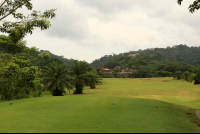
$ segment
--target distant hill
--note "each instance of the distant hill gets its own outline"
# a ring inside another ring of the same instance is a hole
[[[54,54],[47,50],[40,50],[40,53],[47,52],[51,53],[50,54],[50,58],[57,58],[64,62],[66,64],[73,62],[75,59],[68,59],[63,57],[65,56],[59,56]],[[84,61],[82,62],[86,62],[86,63],[88,62]],[[78,60],[77,59],[77,61],[78,61]]]
[[[101,68],[107,67],[108,68],[112,68],[116,65],[120,65],[123,68],[140,69],[141,66],[148,66],[157,67],[166,64],[170,62],[182,62],[191,65],[200,66],[200,47],[189,47],[186,45],[179,44],[181,45],[176,45],[172,47],[161,48],[147,49],[145,50],[131,51],[123,53],[111,55],[106,55],[102,57],[99,59],[94,60],[90,65],[91,67],[96,69]],[[47,50],[40,50],[39,53],[48,52],[50,53],[50,58],[57,58],[64,62],[66,64],[67,64],[74,61],[74,59],[68,59],[63,57],[65,56],[59,56],[54,54]],[[8,52],[6,47],[0,47],[0,51]],[[38,61],[35,65],[36,65],[40,64],[39,63]],[[82,62],[84,62],[88,62],[84,61]]]
[[[125,55],[125,57],[129,55],[130,54],[135,54],[140,52],[138,51],[129,51],[131,52],[127,52],[118,54],[110,55],[106,55],[102,57],[99,59],[94,60],[91,64],[90,62],[90,66],[93,68],[97,68],[95,69],[99,68],[103,68],[107,62],[108,64],[109,61],[113,61],[119,59],[120,57],[124,57]]]
[[[50,56],[50,58],[57,58],[64,62],[66,64],[67,64],[74,61],[76,59],[68,59],[63,57],[65,56],[59,56],[54,54],[47,50],[42,50],[38,51],[41,53],[45,52],[49,52]],[[0,51],[2,51],[6,53],[8,53],[8,51],[6,47],[0,47]],[[36,63],[34,64],[37,65],[40,63],[38,62]],[[84,61],[82,62],[86,62],[86,63],[88,62]],[[28,48],[27,46],[26,48]],[[35,54],[35,56],[36,56],[36,55]],[[78,61],[78,60],[77,59],[77,61]]]
[[[155,64],[165,64],[169,62],[182,62],[191,65],[199,66],[200,64],[200,47],[189,47],[186,45],[179,44],[181,45],[176,45],[172,47],[162,48],[147,49],[142,51],[143,50],[136,51],[132,51],[121,54],[115,55],[106,55],[104,56],[99,59],[94,60],[90,65],[93,68],[100,68],[107,67],[111,65],[111,60],[113,67],[115,64],[113,63],[119,64],[123,67],[121,68],[129,68],[138,69],[141,65],[145,66],[149,66]],[[135,56],[129,56],[127,55],[134,54],[138,54],[136,53],[140,53],[134,57]],[[110,65],[109,63],[110,61]]]

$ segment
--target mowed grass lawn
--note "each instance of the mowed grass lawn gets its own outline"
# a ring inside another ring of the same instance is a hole
[[[200,109],[200,85],[194,85],[184,81],[173,80],[173,78],[157,78],[135,79],[116,79],[104,79],[102,86],[98,84],[96,89],[90,89],[89,87],[85,87],[82,95],[74,95],[71,93],[61,97],[54,97],[50,95],[43,95],[42,97],[17,100],[12,100],[13,105],[9,105],[9,102],[0,102],[0,133],[45,133],[87,133],[129,133],[145,133],[155,132],[160,133],[199,133],[200,129],[199,124],[200,120],[195,113],[197,109]]]

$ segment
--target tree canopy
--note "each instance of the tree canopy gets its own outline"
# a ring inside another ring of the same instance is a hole
[[[4,0],[0,5],[0,21],[4,23],[0,27],[0,32],[9,34],[8,36],[0,35],[0,48],[4,47],[2,48],[8,53],[0,52],[0,99],[0,100],[4,100],[17,99],[26,98],[31,91],[35,96],[40,96],[43,89],[43,85],[42,83],[43,79],[40,76],[42,75],[38,71],[38,67],[32,65],[37,61],[43,59],[49,59],[50,54],[46,52],[42,53],[39,53],[37,47],[27,48],[26,45],[26,41],[23,41],[23,39],[29,32],[31,35],[34,28],[38,27],[42,30],[48,29],[50,27],[50,23],[48,19],[55,17],[55,13],[54,13],[56,9],[46,10],[42,15],[39,11],[34,11],[26,17],[21,13],[16,13],[17,9],[21,8],[22,6],[26,6],[28,10],[32,10],[32,4],[29,2],[32,0]],[[17,19],[15,22],[9,22],[4,19],[10,15]],[[32,56],[37,54],[36,59]]]
[[[25,16],[21,13],[16,13],[17,9],[22,8],[24,5],[28,10],[32,10],[33,5],[29,2],[32,0],[5,0],[1,3],[0,8],[0,21],[3,22],[2,26],[0,26],[0,31],[4,33],[8,33],[13,42],[16,43],[24,38],[27,33],[33,34],[32,33],[35,27],[37,27],[41,29],[42,30],[48,29],[51,25],[48,19],[53,18],[57,15],[55,13],[56,9],[54,9],[46,10],[42,15],[40,11],[37,11],[33,10],[32,13],[27,16]],[[6,21],[5,18],[9,16],[10,15],[11,15],[16,19],[18,19],[14,22]]]
[[[195,10],[199,10],[200,6],[200,0],[197,0],[193,1],[193,3],[189,5],[188,9],[190,10],[188,11],[192,13],[195,12]],[[180,6],[183,0],[179,0],[177,1]]]

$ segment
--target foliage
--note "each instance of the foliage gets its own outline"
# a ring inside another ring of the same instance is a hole
[[[171,77],[169,76],[173,73],[171,72],[167,72],[169,71],[160,70],[162,71],[158,71],[156,72],[157,76],[162,77]]]
[[[26,45],[26,41],[23,41],[23,39],[28,33],[32,34],[33,30],[38,27],[42,30],[48,29],[51,25],[48,19],[50,18],[54,18],[56,14],[54,13],[56,9],[47,10],[42,15],[39,11],[34,11],[26,17],[20,13],[16,13],[17,9],[21,8],[22,6],[26,6],[28,10],[32,10],[32,5],[29,0],[4,0],[0,6],[0,21],[3,21],[3,23],[0,27],[0,31],[8,34],[8,36],[0,35],[0,46],[1,50],[8,52],[6,53],[0,52],[0,86],[1,84],[0,91],[1,100],[19,99],[23,98],[28,97],[31,91],[34,96],[40,96],[43,89],[41,74],[37,73],[38,67],[32,65],[39,60],[44,59],[49,59],[49,53],[45,52],[39,54],[37,47],[27,48]],[[12,22],[3,20],[10,15],[12,15],[18,21]],[[37,55],[37,57],[33,57],[33,55]]]
[[[120,66],[120,62],[116,61],[111,61],[107,63],[107,65],[106,63],[104,67],[107,68],[112,69],[116,67],[116,66]]]
[[[176,45],[172,47],[162,48],[156,48],[153,50],[134,51],[127,52],[122,55],[123,54],[104,56],[99,59],[97,59],[90,64],[91,67],[96,69],[105,67],[105,65],[109,65],[109,62],[114,61],[119,63],[123,69],[129,68],[130,69],[139,70],[143,66],[147,66],[152,68],[152,71],[161,71],[159,70],[163,69],[166,71],[174,73],[177,71],[181,70],[183,72],[188,71],[192,71],[188,68],[191,68],[191,64],[196,66],[200,64],[200,47],[189,47],[185,45],[179,44],[181,45]],[[129,57],[126,55],[132,54],[136,54],[134,53],[138,53],[140,54],[135,57]],[[168,66],[166,66],[166,69],[162,68],[158,68],[164,65],[165,65],[168,64]]]
[[[195,12],[195,10],[199,10],[200,6],[200,0],[197,0],[193,1],[193,4],[190,4],[188,8],[190,10],[188,11],[192,13]],[[183,0],[179,0],[177,1],[180,6]]]
[[[88,80],[94,76],[90,74],[87,73],[93,69],[89,66],[90,65],[86,63],[81,61],[82,62],[79,62],[75,60],[73,61],[75,62],[71,63],[70,72],[70,74],[73,76],[75,85],[75,89],[74,94],[82,94],[83,92],[84,83],[88,81],[90,81]]]
[[[120,72],[118,70],[114,70],[113,74],[115,78],[118,78],[119,77],[118,73]]]
[[[101,76],[103,75],[102,71],[100,70],[102,69],[96,69],[97,74]]]
[[[188,82],[192,83],[193,81],[195,85],[200,84],[200,68],[198,68],[194,70],[193,73],[190,74],[188,80]]]
[[[53,97],[54,96],[63,96],[63,93],[67,94],[66,93],[65,88],[69,89],[69,90],[73,88],[69,81],[72,79],[68,74],[69,74],[68,69],[67,71],[66,65],[62,64],[61,65],[59,61],[51,63],[49,66],[45,66],[42,71],[44,77],[45,89],[51,91]]]
[[[57,58],[49,58],[51,59],[43,60],[40,62],[39,63],[39,68],[42,69],[45,67],[43,66],[48,66],[55,61],[55,62],[59,62],[60,64],[64,64],[63,61]]]
[[[56,62],[57,60],[61,61],[65,64],[69,64],[73,62],[74,60],[75,59],[70,59],[64,58],[63,54],[62,56],[60,56],[56,55],[50,52],[51,51],[44,50],[40,50],[40,53],[48,52],[50,55],[50,60],[48,61],[43,61],[41,60],[35,63],[34,65],[37,66],[41,66],[39,67],[45,66],[50,62],[55,60]],[[86,63],[88,62],[85,61],[81,61]],[[37,55],[34,56],[37,57]]]
[[[181,76],[181,80],[182,79],[186,81],[188,81],[188,76],[189,78],[190,72],[189,71],[185,71]]]
[[[16,37],[11,39],[16,43],[20,40],[28,33],[32,34],[34,27],[38,27],[42,30],[48,29],[51,24],[50,23],[47,19],[51,18],[51,19],[55,17],[57,15],[54,13],[56,10],[57,9],[46,10],[42,15],[40,11],[37,11],[33,10],[32,13],[27,16],[25,16],[21,13],[16,13],[17,9],[21,8],[25,5],[26,6],[28,10],[32,10],[32,6],[33,7],[29,0],[4,0],[0,6],[0,16],[2,16],[0,19],[1,22],[3,20],[10,15],[12,15],[18,21],[14,22],[4,21],[2,26],[0,26],[0,31],[3,32],[11,34],[9,35]]]
[[[95,89],[97,87],[94,85],[99,84],[101,84],[103,79],[102,78],[102,77],[98,75],[96,70],[93,70],[89,72],[88,71],[87,76],[91,76],[85,81],[86,85],[90,86],[91,89]]]
[[[182,79],[181,78],[181,76],[182,72],[180,71],[176,71],[175,76],[174,74],[174,78],[176,78],[178,80]]]
[[[43,89],[43,85],[41,83],[42,79],[38,78],[40,74],[36,72],[38,69],[38,67],[32,66],[32,63],[37,60],[40,59],[44,58],[48,58],[49,55],[45,53],[38,56],[38,58],[30,59],[32,54],[37,52],[37,49],[33,47],[34,48],[30,48],[24,49],[25,53],[22,53],[14,55],[8,54],[0,53],[0,85],[2,85],[0,88],[1,99],[4,100],[19,99],[28,97],[30,91],[34,92],[38,92],[40,94]]]
[[[132,72],[134,73],[128,75],[129,78],[136,78],[157,77],[169,77],[174,75],[175,77],[177,71],[186,72],[184,71],[192,72],[193,68],[194,68],[200,64],[200,58],[199,60],[200,54],[200,47],[190,47],[180,44],[182,45],[176,45],[170,48],[171,47],[163,48],[156,48],[153,50],[145,49],[147,50],[133,52],[133,51],[128,52],[123,54],[123,57],[121,54],[117,55],[109,56],[105,56],[99,60],[97,60],[90,64],[93,67],[99,67],[101,63],[102,67],[100,68],[107,67],[111,69],[116,65],[120,65],[122,69],[127,69],[140,70],[136,72]],[[132,54],[136,54],[134,53],[138,53],[140,54],[134,57],[128,56],[126,55]],[[115,78],[116,78],[120,77],[114,72],[113,74]],[[100,69],[97,69],[98,73],[101,74]],[[111,60],[111,56],[114,59],[116,60]],[[102,63],[105,63],[103,67]],[[110,77],[108,76],[102,76],[105,77]]]

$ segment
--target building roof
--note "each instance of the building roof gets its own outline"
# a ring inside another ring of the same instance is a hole
[[[110,71],[111,72],[116,70],[120,72],[124,71],[129,72],[137,71],[139,70],[129,69],[111,69],[105,68],[101,68],[101,71]],[[118,67],[120,67],[119,65]]]

